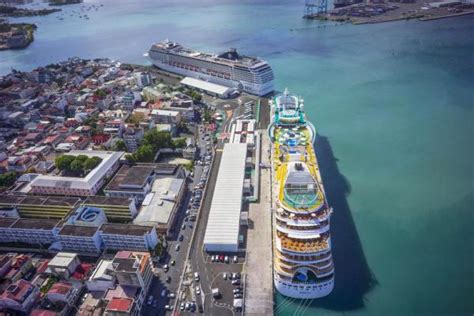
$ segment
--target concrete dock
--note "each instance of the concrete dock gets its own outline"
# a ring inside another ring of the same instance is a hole
[[[272,252],[271,193],[271,180],[270,169],[266,168],[260,168],[260,197],[257,203],[251,203],[249,207],[249,227],[247,237],[247,257],[246,264],[244,269],[245,273],[245,315],[273,315],[273,275]],[[270,140],[267,134],[266,130],[261,130],[262,139],[261,148],[261,161],[266,165],[270,165],[269,153],[270,145]]]

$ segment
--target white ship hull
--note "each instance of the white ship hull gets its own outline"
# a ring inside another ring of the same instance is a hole
[[[288,297],[302,299],[315,299],[324,297],[330,294],[333,289],[334,285],[334,278],[322,283],[316,284],[307,285],[307,284],[302,285],[297,283],[290,283],[286,281],[281,280],[275,272],[274,277],[274,285],[276,290],[281,294]]]
[[[232,80],[230,79],[220,78],[203,73],[186,69],[183,69],[175,66],[160,62],[159,60],[151,59],[152,63],[157,67],[166,71],[210,82],[233,88],[244,91],[251,94],[262,96],[272,92],[274,89],[273,85],[273,81],[268,82],[264,84],[256,84],[243,81]]]

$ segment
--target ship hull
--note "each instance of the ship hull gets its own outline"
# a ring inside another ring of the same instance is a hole
[[[334,287],[334,278],[322,283],[311,285],[309,285],[310,289],[307,289],[308,285],[300,285],[296,283],[293,283],[282,280],[278,277],[278,274],[274,273],[274,284],[275,288],[279,293],[283,295],[291,298],[306,299],[315,299],[324,297],[330,294]]]
[[[181,68],[173,66],[151,58],[153,65],[165,71],[175,73],[184,76],[195,78],[201,80],[206,81],[241,90],[254,95],[263,96],[273,92],[273,81],[268,82],[264,84],[256,84],[247,82],[215,77],[210,75],[195,71]]]

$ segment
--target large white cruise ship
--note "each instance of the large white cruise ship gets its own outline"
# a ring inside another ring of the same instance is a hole
[[[310,299],[319,298],[327,295],[332,291],[334,284],[334,268],[331,251],[330,228],[330,218],[332,211],[327,202],[317,160],[313,146],[316,133],[314,126],[307,120],[304,111],[303,99],[290,95],[286,89],[284,94],[276,97],[271,101],[272,123],[269,128],[269,132],[272,143],[272,160],[274,203],[273,207],[274,211],[273,221],[274,245],[274,286],[283,295],[294,298]]]
[[[166,40],[152,45],[148,53],[148,55],[154,65],[164,70],[179,74],[222,85],[235,88],[253,94],[261,96],[269,93],[273,91],[273,71],[268,63],[258,58],[240,55],[233,49],[218,55],[215,55],[194,51],[184,47],[177,43]]]

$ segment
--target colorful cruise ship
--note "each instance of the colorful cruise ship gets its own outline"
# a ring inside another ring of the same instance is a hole
[[[309,299],[324,297],[332,291],[334,284],[334,268],[331,250],[330,229],[330,218],[332,210],[328,205],[313,145],[316,134],[315,128],[306,118],[302,99],[290,94],[285,90],[284,94],[276,97],[271,101],[271,108],[272,122],[269,128],[269,134],[272,141],[272,158],[274,205],[273,227],[274,283],[276,290],[286,296],[294,298]]]

